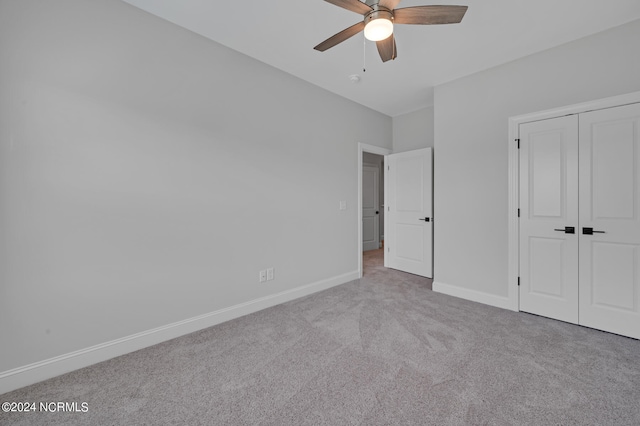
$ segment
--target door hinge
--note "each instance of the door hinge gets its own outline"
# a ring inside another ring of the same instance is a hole
[[[517,211],[517,216],[520,217],[520,208],[518,208]]]
[[[389,253],[390,251],[390,247],[387,247],[388,251]]]
[[[520,277],[517,277],[517,285],[520,286]]]
[[[519,139],[515,139],[515,140],[517,143],[517,149],[520,149],[520,139],[518,138]]]

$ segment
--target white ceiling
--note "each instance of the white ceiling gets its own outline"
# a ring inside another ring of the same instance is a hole
[[[398,59],[381,63],[374,42],[365,42],[362,33],[324,52],[315,51],[313,47],[330,36],[361,20],[361,16],[321,0],[123,0],[128,3],[316,85],[387,115],[394,116],[432,105],[434,86],[640,18],[640,0],[477,0],[403,0],[398,7],[406,7],[427,4],[456,4],[470,6],[461,24],[428,26],[396,25],[394,31],[397,43]],[[354,74],[361,75],[361,82],[355,85],[348,77]],[[366,56],[366,72],[363,72],[363,56]]]

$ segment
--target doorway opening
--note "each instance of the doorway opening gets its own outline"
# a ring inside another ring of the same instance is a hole
[[[384,256],[382,246],[384,238],[384,213],[383,209],[384,199],[384,156],[390,154],[391,150],[370,145],[358,143],[358,245],[358,264],[359,276],[363,277],[363,267],[365,263],[363,257],[367,253],[367,258],[383,262]]]
[[[362,191],[362,237],[363,275],[366,276],[368,272],[383,266],[384,262],[384,254],[383,250],[384,244],[384,156],[368,152],[363,152]]]

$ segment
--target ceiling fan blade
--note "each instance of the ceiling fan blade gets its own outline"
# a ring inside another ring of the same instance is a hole
[[[343,8],[363,15],[371,11],[373,9],[366,4],[358,0],[324,0],[327,2]]]
[[[380,0],[378,4],[383,7],[387,8],[387,9],[391,10],[395,9],[400,2],[400,0]]]
[[[314,49],[320,51],[324,51],[344,41],[358,33],[362,31],[365,26],[364,22],[360,22],[336,34],[314,47]]]
[[[377,42],[376,43],[380,56],[383,62],[397,58],[397,50],[395,41],[393,33],[388,38]]]
[[[460,23],[466,12],[468,6],[454,6],[446,5],[444,6],[419,6],[397,9],[393,11],[395,24],[414,24],[423,25]]]

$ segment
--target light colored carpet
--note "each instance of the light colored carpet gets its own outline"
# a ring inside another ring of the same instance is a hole
[[[459,425],[463,424],[566,425],[640,425],[640,341],[531,315],[506,311],[430,292],[430,280],[383,268],[374,262],[371,253],[363,279],[275,307],[0,396],[0,401],[75,401],[88,403],[88,413],[42,413],[0,414],[1,425],[163,425]]]

